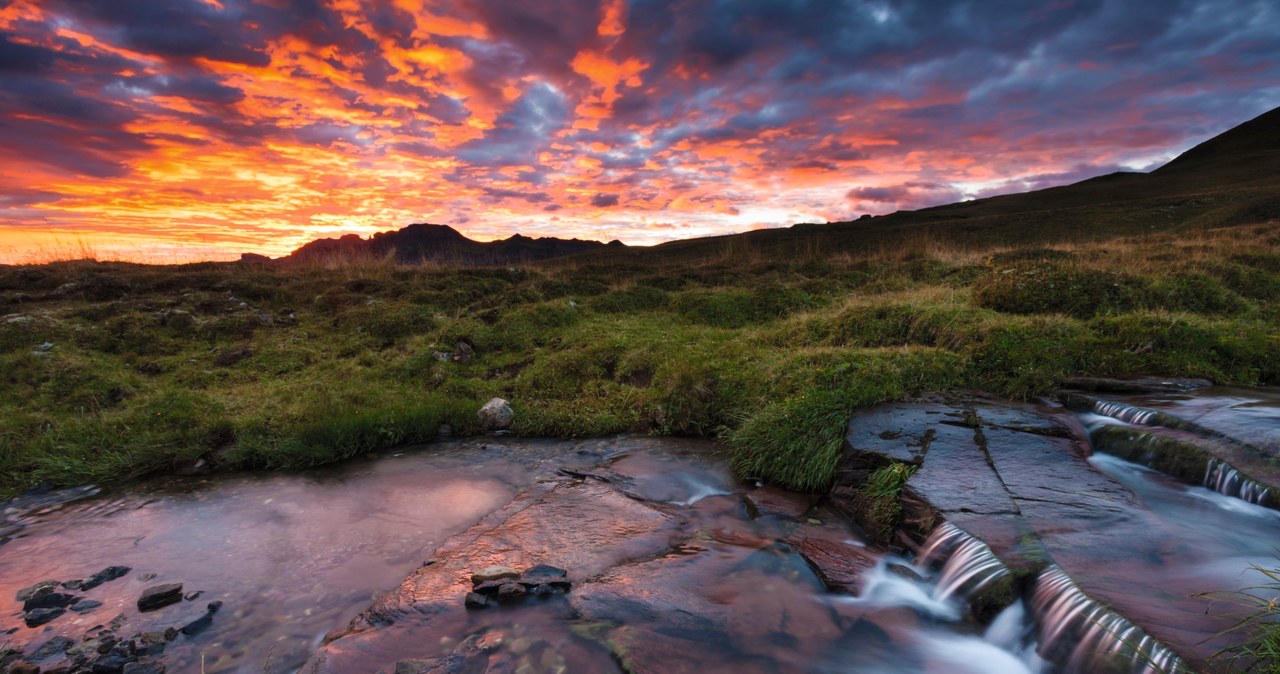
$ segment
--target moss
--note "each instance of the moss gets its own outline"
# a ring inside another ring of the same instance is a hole
[[[1210,457],[1204,450],[1192,444],[1155,434],[1117,426],[1102,426],[1091,433],[1091,440],[1096,450],[1130,461],[1144,465],[1192,484],[1200,484],[1203,480]]]
[[[1142,280],[1126,274],[1074,265],[1050,263],[1038,263],[996,268],[974,285],[974,300],[977,305],[1006,313],[1021,314],[1059,313],[1079,318],[1088,318],[1101,313],[1115,313],[1127,311],[1143,306],[1147,290]]]

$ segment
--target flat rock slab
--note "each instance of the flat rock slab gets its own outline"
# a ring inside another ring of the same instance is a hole
[[[1085,442],[1072,436],[1072,423],[1044,410],[995,404],[985,399],[944,404],[932,399],[921,404],[914,415],[908,402],[879,406],[862,411],[851,423],[846,464],[867,465],[866,451],[880,452],[885,458],[922,464],[907,483],[904,498],[907,510],[926,508],[984,541],[1010,566],[1033,571],[1055,561],[1092,597],[1113,607],[1161,641],[1176,646],[1191,662],[1203,662],[1219,644],[1211,637],[1225,625],[1204,616],[1208,601],[1162,587],[1164,561],[1189,552],[1170,542],[1176,539],[1129,489],[1088,463]]]
[[[624,561],[661,555],[669,549],[681,523],[678,518],[623,495],[601,482],[568,479],[529,493],[446,543],[433,554],[436,562],[417,569],[396,591],[381,598],[316,652],[303,672],[354,673],[393,669],[395,660],[437,661],[453,652],[438,645],[456,637],[459,627],[486,625],[498,630],[508,629],[504,611],[468,612],[462,601],[472,589],[471,574],[489,567],[504,566],[523,570],[541,563],[567,569],[577,591],[577,581],[600,574]],[[549,614],[544,622],[537,621],[548,639],[560,630],[556,607],[566,611],[562,600],[547,600],[552,603],[532,607]]]
[[[1224,461],[1250,478],[1280,492],[1280,398],[1269,392],[1230,388],[1216,388],[1194,394],[1157,394],[1134,396],[1089,396],[1073,394],[1077,404],[1116,403],[1154,412],[1150,421],[1140,424],[1120,424],[1130,429],[1133,441],[1140,451],[1144,442],[1150,443],[1146,436],[1165,438],[1195,449],[1204,456]],[[1184,470],[1179,478],[1195,482],[1203,477]]]

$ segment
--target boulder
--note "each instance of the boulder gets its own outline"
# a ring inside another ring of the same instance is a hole
[[[96,573],[88,579],[81,581],[79,589],[83,591],[87,591],[96,587],[102,584],[122,577],[130,572],[132,568],[125,566],[109,566]]]
[[[513,419],[513,413],[510,404],[507,400],[495,397],[480,408],[478,415],[481,428],[486,431],[503,430],[509,428]]]

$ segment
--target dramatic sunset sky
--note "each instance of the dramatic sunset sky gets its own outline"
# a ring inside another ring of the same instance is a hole
[[[447,224],[485,241],[517,233],[651,244],[669,239],[849,218],[1059,184],[1121,169],[1147,170],[1200,141],[1280,104],[1280,6],[1273,0],[1057,0],[1052,2],[871,0],[0,0],[0,262],[31,261],[83,245],[100,255],[168,261],[236,257],[245,250],[279,256],[316,237],[397,229],[414,221]]]

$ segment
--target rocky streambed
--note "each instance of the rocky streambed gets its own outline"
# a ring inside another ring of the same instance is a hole
[[[733,478],[713,443],[631,436],[579,441],[518,440],[500,437],[445,442],[299,474],[163,480],[104,497],[83,490],[10,504],[0,551],[0,630],[6,630],[9,671],[371,672],[410,674],[454,672],[1022,672],[1203,669],[1213,650],[1233,643],[1219,635],[1230,607],[1199,594],[1253,584],[1242,572],[1252,563],[1274,566],[1271,548],[1280,537],[1280,516],[1265,500],[1254,503],[1094,450],[1095,438],[1168,429],[1190,444],[1209,438],[1198,461],[1214,487],[1212,463],[1251,457],[1250,476],[1265,490],[1276,399],[1269,392],[1101,391],[1095,387],[1031,408],[978,398],[930,398],[866,409],[851,421],[839,481],[828,495],[799,494]],[[28,627],[19,592],[44,579],[86,579],[109,565],[131,569],[89,590],[51,589],[101,604]],[[143,612],[137,603],[148,587],[182,582],[179,600]],[[1112,403],[1183,419],[1192,407],[1202,412],[1192,425],[1150,426],[1153,416],[1121,412]],[[75,653],[126,651],[132,656],[86,667]],[[903,476],[903,488],[888,496],[873,486],[886,471]],[[1116,450],[1160,469],[1160,454]],[[1233,404],[1247,410],[1232,424]]]

